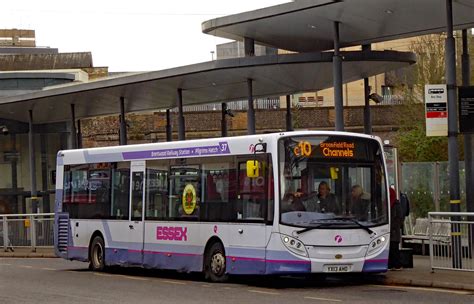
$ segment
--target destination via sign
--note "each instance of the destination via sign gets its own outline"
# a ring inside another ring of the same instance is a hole
[[[474,133],[474,85],[469,87],[460,87],[458,95],[459,106],[458,107],[459,111],[459,115],[460,133]]]

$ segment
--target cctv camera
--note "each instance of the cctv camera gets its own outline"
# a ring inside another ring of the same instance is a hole
[[[373,93],[369,95],[369,99],[373,100],[376,104],[380,103],[384,101],[383,97],[377,94],[377,93]]]
[[[230,109],[226,109],[225,112],[225,114],[229,115],[230,117],[234,117],[235,115]]]
[[[8,135],[9,133],[9,132],[8,128],[4,125],[2,126],[0,126],[0,129],[3,135]]]

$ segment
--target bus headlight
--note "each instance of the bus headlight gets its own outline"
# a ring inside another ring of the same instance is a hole
[[[367,250],[367,255],[370,255],[378,251],[382,248],[383,248],[387,241],[388,241],[388,237],[386,236],[380,236],[372,241],[369,245],[368,252]]]
[[[301,256],[308,257],[308,253],[303,243],[300,241],[292,237],[285,235],[281,235],[281,239],[286,248],[292,252],[296,254]]]

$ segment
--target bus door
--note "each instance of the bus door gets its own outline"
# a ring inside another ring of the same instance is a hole
[[[238,183],[237,195],[238,205],[238,215],[237,222],[233,224],[229,236],[230,256],[236,256],[236,265],[233,273],[238,273],[240,269],[244,273],[250,271],[260,273],[265,273],[265,263],[246,263],[246,261],[252,260],[265,261],[266,253],[267,226],[265,223],[267,217],[269,196],[268,195],[269,190],[268,179],[268,165],[264,174],[254,177],[247,176],[246,171],[246,162],[249,159],[239,160]],[[267,162],[267,158],[262,156],[257,156],[257,159],[263,167]]]
[[[145,161],[132,161],[131,166],[131,183],[129,214],[129,225],[128,242],[129,244],[128,249],[129,263],[135,265],[141,265],[143,261],[144,231],[144,217],[143,210],[145,210],[144,201],[145,169]]]

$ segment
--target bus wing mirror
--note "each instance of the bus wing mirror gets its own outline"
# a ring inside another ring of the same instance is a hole
[[[332,180],[337,180],[338,178],[338,172],[340,170],[336,167],[330,167],[330,175]]]
[[[259,172],[260,164],[258,161],[254,160],[248,160],[246,164],[246,167],[247,177],[252,178],[258,177],[259,176]]]

